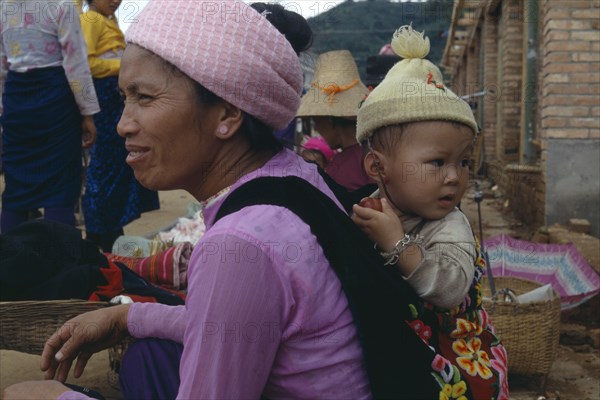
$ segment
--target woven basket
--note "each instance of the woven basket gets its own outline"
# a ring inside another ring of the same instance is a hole
[[[54,300],[52,301],[26,301],[0,302],[0,348],[33,354],[40,355],[47,339],[68,320],[80,314],[108,306],[108,302],[93,302],[81,300]]]
[[[482,280],[483,304],[501,340],[507,351],[509,373],[528,375],[538,375],[547,376],[550,370],[555,357],[559,341],[560,325],[560,297],[555,293],[555,299],[549,301],[518,304],[511,302],[504,302],[503,299],[491,300],[491,291],[486,277]],[[542,286],[536,282],[514,277],[503,277],[499,276],[494,278],[496,290],[507,288],[513,291],[517,296]]]

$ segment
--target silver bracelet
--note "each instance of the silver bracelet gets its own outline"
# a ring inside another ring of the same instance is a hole
[[[384,265],[393,265],[397,263],[399,259],[400,254],[407,248],[412,245],[417,245],[421,248],[420,244],[423,238],[419,235],[411,236],[405,233],[404,237],[397,241],[393,249],[389,252],[380,252],[380,254],[386,261]],[[375,243],[375,249],[377,246]]]

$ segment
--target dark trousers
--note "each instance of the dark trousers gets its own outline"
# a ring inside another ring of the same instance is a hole
[[[181,344],[169,340],[157,339],[141,339],[130,344],[123,358],[119,376],[121,388],[125,399],[175,399],[180,385],[179,367],[183,349]]]

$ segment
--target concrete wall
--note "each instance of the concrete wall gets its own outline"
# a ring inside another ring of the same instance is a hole
[[[551,225],[555,223],[566,224],[570,218],[584,218],[590,221],[592,225],[592,233],[595,237],[600,235],[600,140],[584,140],[548,139],[547,144],[546,188],[546,208],[545,225]]]

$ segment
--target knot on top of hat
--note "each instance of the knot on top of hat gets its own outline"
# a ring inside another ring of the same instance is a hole
[[[313,81],[312,86],[317,88],[321,90],[324,94],[328,95],[328,100],[330,105],[333,105],[334,97],[336,94],[350,89],[357,85],[360,81],[359,79],[355,79],[351,84],[345,85],[340,86],[334,83],[331,83],[321,87],[318,83],[314,82]]]
[[[430,50],[430,42],[428,37],[424,36],[424,32],[420,32],[413,30],[412,25],[405,25],[396,30],[393,36],[391,45],[396,54],[405,59],[422,59],[426,57]]]

